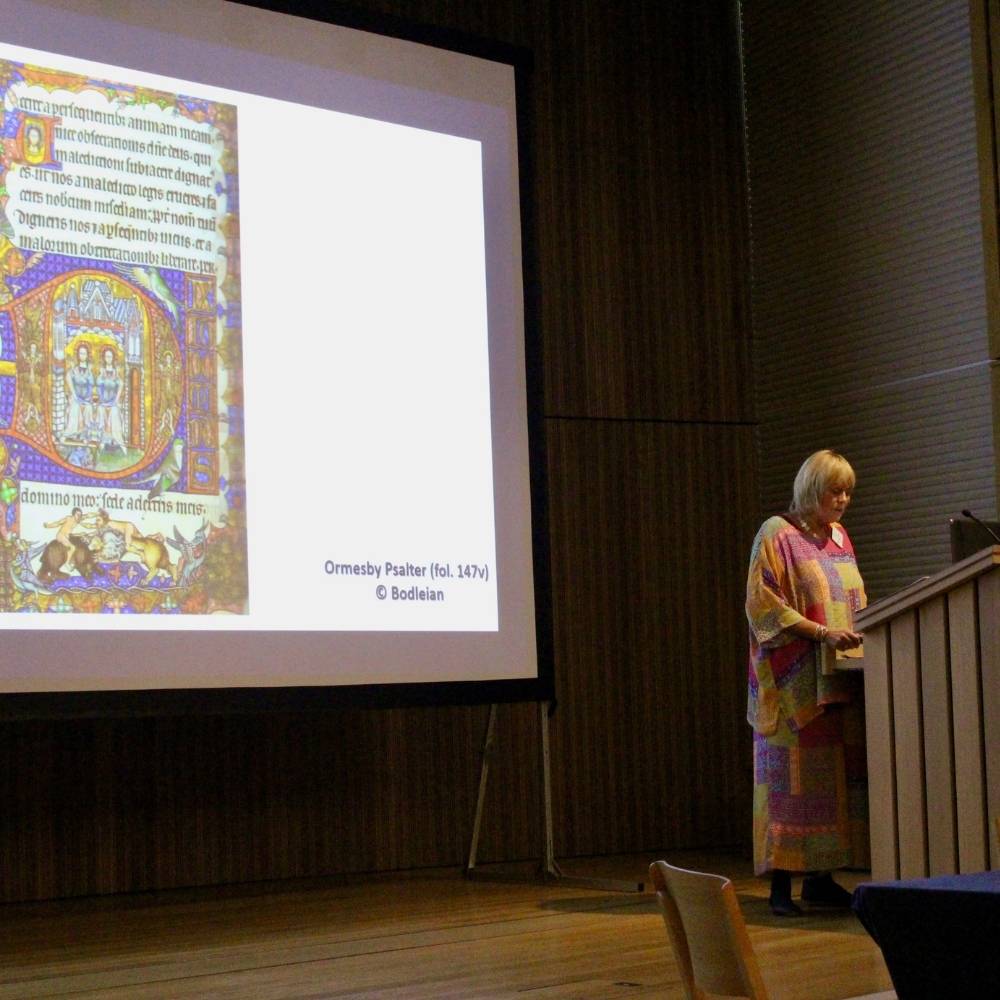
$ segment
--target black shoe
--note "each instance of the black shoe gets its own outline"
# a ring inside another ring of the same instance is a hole
[[[796,917],[803,916],[803,909],[790,898],[785,899],[777,898],[772,895],[769,899],[769,904],[772,914],[778,917]]]
[[[769,905],[773,915],[780,917],[794,917],[803,915],[803,911],[791,898],[791,877],[788,871],[777,869],[772,871]]]
[[[844,909],[850,909],[852,897],[852,893],[835,882],[830,873],[817,876],[808,876],[803,879],[801,896],[802,900],[810,906]]]

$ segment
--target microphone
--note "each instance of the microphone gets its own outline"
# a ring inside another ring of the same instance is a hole
[[[976,523],[981,527],[1000,545],[1000,535],[975,515],[969,509],[963,509],[960,514]]]

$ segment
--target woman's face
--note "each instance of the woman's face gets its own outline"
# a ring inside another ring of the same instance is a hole
[[[114,357],[113,352],[109,350],[105,350],[104,355],[104,363],[106,368],[112,368],[114,363]]]
[[[78,347],[77,354],[78,364],[85,365],[88,359],[88,349],[82,345]]]
[[[820,497],[820,505],[816,512],[816,517],[822,524],[827,525],[840,521],[850,502],[853,488],[841,483],[835,482],[830,484]]]

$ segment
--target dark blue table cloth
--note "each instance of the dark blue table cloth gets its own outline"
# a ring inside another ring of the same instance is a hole
[[[900,1000],[944,1000],[948,998],[1000,998],[1000,870],[981,873],[862,884],[854,890],[852,906],[859,919],[880,947]]]

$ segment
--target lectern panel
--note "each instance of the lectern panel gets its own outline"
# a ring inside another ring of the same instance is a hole
[[[997,823],[1000,818],[1000,741],[995,734],[1000,734],[1000,571],[983,577],[979,584],[979,611],[983,706],[983,728],[985,733],[994,735],[994,739],[986,741],[987,805],[989,816],[988,831],[997,830]],[[997,836],[988,836],[991,858],[991,868],[1000,870],[1000,830]]]
[[[877,768],[869,767],[869,811],[872,875],[877,881],[899,878],[895,766],[891,665],[889,641],[889,625],[885,624],[866,633],[864,646],[865,658],[866,728],[868,757],[883,763]]]
[[[941,596],[930,600],[919,608],[919,630],[921,671],[922,713],[924,724],[924,759],[927,811],[928,875],[957,873],[957,842],[955,826],[954,737],[951,724],[952,714],[946,606],[945,598]]]
[[[897,809],[901,821],[899,825],[899,878],[921,877],[927,874],[926,803],[924,785],[924,754],[920,672],[920,649],[918,640],[916,611],[909,611],[893,619],[890,626],[892,677],[892,690],[896,767]]]
[[[952,673],[953,715],[955,735],[955,765],[959,866],[960,872],[982,871],[987,867],[988,859],[984,802],[985,780],[983,752],[982,707],[980,687],[977,615],[975,582],[971,581],[950,592],[948,596],[950,649]]]

